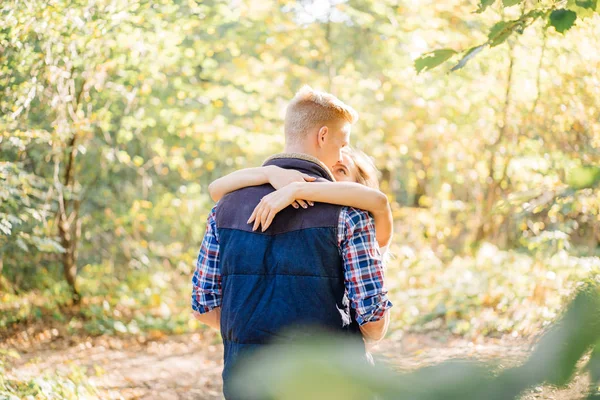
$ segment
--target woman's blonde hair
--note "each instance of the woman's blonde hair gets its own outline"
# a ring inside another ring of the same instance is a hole
[[[353,160],[356,166],[356,171],[357,183],[364,185],[371,188],[379,190],[379,172],[371,158],[362,151],[349,147],[344,147],[342,150]]]

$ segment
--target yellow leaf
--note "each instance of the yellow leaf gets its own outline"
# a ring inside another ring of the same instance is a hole
[[[160,305],[161,303],[161,297],[160,295],[155,293],[151,295],[151,305],[154,307],[156,307]]]

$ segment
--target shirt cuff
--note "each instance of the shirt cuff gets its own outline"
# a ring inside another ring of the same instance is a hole
[[[364,299],[363,303],[363,307],[361,307],[361,313],[356,312],[356,319],[357,323],[361,326],[369,322],[375,322],[381,320],[384,316],[386,311],[390,309],[393,305],[387,297],[386,293],[381,294]]]
[[[192,301],[191,304],[193,311],[195,311],[200,314],[204,314],[209,312],[212,310],[221,306],[221,302],[220,298],[216,298],[205,304],[201,304],[194,298],[196,297],[192,297]]]

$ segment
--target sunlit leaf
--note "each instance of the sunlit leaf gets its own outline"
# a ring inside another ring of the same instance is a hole
[[[484,11],[490,6],[494,4],[495,0],[481,0],[477,12],[480,13]]]
[[[451,71],[455,71],[459,69],[464,67],[467,63],[469,61],[473,58],[487,46],[488,45],[484,44],[479,46],[474,47],[467,51],[467,52],[463,57],[451,70]]]
[[[489,41],[490,46],[493,47],[503,43],[515,30],[518,25],[518,21],[500,21],[493,26],[490,30],[488,35]]]
[[[522,0],[501,0],[503,1],[503,5],[504,7],[508,7],[513,6],[522,2],[524,1]]]
[[[440,49],[423,55],[415,60],[415,68],[418,73],[427,70],[431,69],[441,64],[449,59],[457,53],[451,49]]]
[[[595,13],[599,11],[600,7],[598,0],[568,0],[567,3],[566,8],[572,11],[576,12],[578,18],[583,19],[590,17],[592,17]]]
[[[549,25],[554,27],[558,33],[563,33],[570,29],[574,25],[577,18],[577,14],[573,11],[565,9],[553,10],[549,17]]]

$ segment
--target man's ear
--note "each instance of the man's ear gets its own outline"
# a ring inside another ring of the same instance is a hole
[[[318,144],[319,147],[323,147],[323,146],[325,143],[325,139],[328,132],[328,127],[326,126],[324,126],[320,128],[317,136]]]

